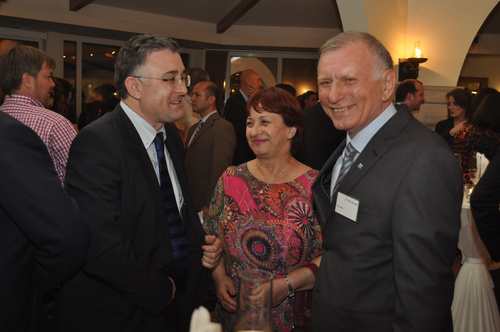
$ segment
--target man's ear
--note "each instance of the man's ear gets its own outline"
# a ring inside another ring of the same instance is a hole
[[[29,89],[33,88],[35,80],[35,78],[31,75],[27,73],[24,73],[22,76],[22,83],[21,83],[25,88]]]
[[[406,100],[411,101],[413,99],[414,95],[412,93],[408,93],[405,99],[406,102]]]
[[[142,83],[141,83],[139,78],[135,78],[130,76],[126,78],[125,82],[125,86],[129,95],[133,98],[137,100],[141,99],[142,93]]]
[[[208,97],[208,100],[210,104],[215,104],[216,100],[216,97],[215,96],[212,96]]]
[[[385,102],[391,99],[395,86],[395,73],[393,69],[387,69],[382,75],[381,79],[382,85],[382,100]]]
[[[297,132],[297,128],[295,127],[291,127],[288,129],[287,138],[289,140],[290,140],[295,136]]]

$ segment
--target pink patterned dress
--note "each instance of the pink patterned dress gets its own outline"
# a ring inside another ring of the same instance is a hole
[[[239,272],[245,269],[258,268],[271,271],[276,279],[281,278],[296,269],[309,263],[312,259],[321,254],[322,238],[320,225],[313,212],[313,201],[311,186],[318,173],[316,170],[310,170],[290,182],[278,184],[264,183],[253,176],[249,171],[246,163],[236,167],[231,166],[223,174],[218,181],[204,228],[208,234],[215,235],[223,241],[226,272],[232,279],[237,290],[239,281],[238,276]],[[286,298],[279,306],[273,309],[273,331],[290,331],[293,324],[293,298]],[[233,331],[236,316],[227,312],[217,302],[215,319],[223,325],[224,331]]]

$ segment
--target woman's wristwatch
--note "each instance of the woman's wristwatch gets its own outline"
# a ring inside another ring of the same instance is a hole
[[[288,292],[287,297],[291,297],[290,298],[295,296],[295,292],[287,276],[284,277],[286,283],[288,287]]]

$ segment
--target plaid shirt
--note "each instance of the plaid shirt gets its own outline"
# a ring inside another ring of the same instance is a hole
[[[67,158],[72,141],[76,137],[76,132],[71,122],[61,115],[45,108],[39,101],[26,95],[14,94],[11,96],[5,96],[4,103],[0,106],[0,110],[10,115],[26,125],[36,132],[45,144],[52,159],[55,168],[63,185],[65,175]]]

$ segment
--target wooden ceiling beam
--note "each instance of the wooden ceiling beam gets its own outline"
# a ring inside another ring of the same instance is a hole
[[[220,21],[217,24],[217,33],[220,34],[224,33],[228,29],[244,15],[256,4],[261,0],[242,0],[235,8]]]
[[[69,5],[70,12],[71,11],[77,11],[90,4],[96,0],[70,0]]]

